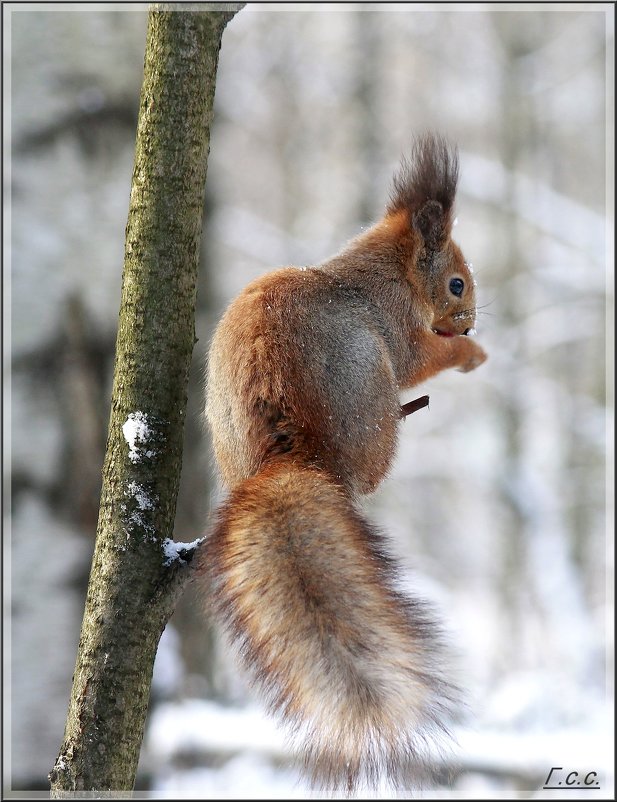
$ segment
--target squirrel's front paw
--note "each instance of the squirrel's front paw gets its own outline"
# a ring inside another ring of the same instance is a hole
[[[466,352],[458,368],[459,371],[464,372],[468,372],[476,368],[484,362],[485,362],[488,357],[486,353],[478,344],[471,340],[465,338],[466,347],[465,350]]]

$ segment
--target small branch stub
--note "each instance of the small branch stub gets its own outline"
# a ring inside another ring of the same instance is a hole
[[[425,407],[429,405],[429,398],[428,394],[418,398],[401,406],[401,418],[404,418],[420,409]]]

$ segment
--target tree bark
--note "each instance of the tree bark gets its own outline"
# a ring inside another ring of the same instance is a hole
[[[64,740],[50,777],[52,797],[70,796],[74,792],[130,791],[134,784],[147,709],[153,665],[159,639],[188,576],[190,548],[178,553],[170,549],[180,475],[188,374],[195,337],[194,318],[197,272],[209,139],[218,57],[223,29],[242,4],[226,4],[195,11],[199,6],[160,4],[150,8],[128,222],[112,401],[97,534]]]

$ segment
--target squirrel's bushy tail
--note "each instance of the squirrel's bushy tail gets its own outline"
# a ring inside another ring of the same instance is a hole
[[[420,605],[395,590],[396,573],[391,559],[384,553],[381,538],[355,509],[349,497],[322,472],[282,459],[236,487],[218,512],[218,518],[201,554],[201,569],[209,574],[213,605],[237,644],[254,681],[262,689],[272,710],[281,713],[302,745],[307,770],[313,781],[329,789],[353,790],[359,780],[373,783],[383,776],[404,785],[413,777],[431,731],[442,729],[449,710],[452,688],[441,680],[435,665],[436,631]]]

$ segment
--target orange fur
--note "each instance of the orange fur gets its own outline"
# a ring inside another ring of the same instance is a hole
[[[356,497],[372,491],[386,475],[394,457],[400,409],[398,393],[449,367],[472,370],[487,358],[481,348],[464,334],[475,322],[474,283],[460,250],[449,238],[458,163],[440,139],[428,137],[417,141],[411,160],[395,181],[395,194],[384,218],[332,259],[311,269],[284,268],[251,283],[227,310],[214,335],[209,358],[206,412],[222,477],[230,490],[200,556],[200,566],[216,610],[273,710],[278,711],[300,737],[309,777],[329,788],[353,789],[359,780],[376,781],[382,774],[404,784],[414,775],[426,733],[443,726],[453,693],[436,665],[440,639],[421,605],[402,596],[395,588],[396,570],[375,530],[356,509]],[[461,293],[452,291],[452,278],[462,281]]]

